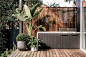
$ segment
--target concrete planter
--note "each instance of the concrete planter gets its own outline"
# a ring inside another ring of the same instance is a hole
[[[31,51],[38,51],[38,48],[37,47],[33,47],[32,46]]]
[[[26,48],[26,41],[17,41],[17,49],[21,50],[25,50]]]

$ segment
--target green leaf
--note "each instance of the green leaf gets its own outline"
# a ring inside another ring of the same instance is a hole
[[[35,14],[33,18],[35,20],[43,9],[44,8],[42,8],[38,10]]]
[[[37,8],[39,4],[38,2],[36,5],[32,7],[31,12],[32,17],[33,16],[35,12],[35,11]]]
[[[11,15],[17,18],[22,21],[26,21],[28,18],[26,14],[21,10],[17,8],[16,11],[18,13],[15,14],[13,14]]]
[[[32,18],[31,13],[27,5],[24,5],[25,12],[29,19],[31,20]]]
[[[38,28],[42,28],[45,32],[46,31],[45,27],[42,27],[42,25],[38,26],[33,32],[34,33]]]
[[[18,8],[16,8],[16,11],[17,13],[21,13],[23,11]]]
[[[2,23],[0,23],[0,27],[2,27]]]
[[[45,27],[40,27],[45,31],[46,31]]]

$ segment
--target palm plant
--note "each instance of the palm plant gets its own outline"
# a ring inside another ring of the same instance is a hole
[[[26,26],[28,31],[28,35],[31,36],[33,36],[34,32],[39,28],[41,28],[45,31],[46,31],[45,27],[41,26],[43,25],[35,26],[37,27],[33,30],[35,31],[32,31],[34,23],[40,13],[43,9],[44,8],[39,9],[35,14],[35,12],[39,4],[38,2],[35,6],[33,6],[31,10],[29,9],[27,5],[24,5],[24,8],[25,12],[21,10],[18,8],[16,10],[17,13],[12,15],[13,16],[24,22]],[[29,26],[27,23],[27,19],[29,22]],[[33,19],[33,23],[32,21]]]

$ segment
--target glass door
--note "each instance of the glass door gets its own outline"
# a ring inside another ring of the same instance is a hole
[[[86,50],[86,6],[84,5],[86,2],[86,1],[83,1],[82,4],[82,49]]]

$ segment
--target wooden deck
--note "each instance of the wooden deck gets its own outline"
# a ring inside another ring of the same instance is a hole
[[[78,49],[51,49],[43,50],[35,52],[31,52],[30,50],[26,51],[19,51],[18,49],[15,51],[9,56],[7,57],[86,57],[86,52],[85,54],[82,50]]]

